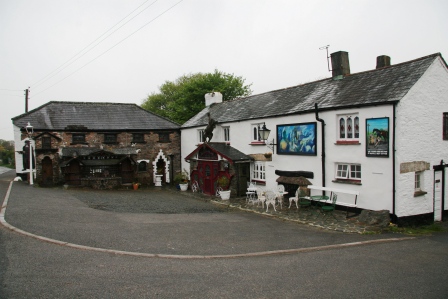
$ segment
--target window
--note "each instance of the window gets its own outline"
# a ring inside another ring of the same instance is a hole
[[[230,127],[223,127],[223,129],[224,141],[229,142],[230,140]]]
[[[359,134],[360,130],[359,123],[359,117],[356,115],[338,115],[338,126],[339,130],[338,135],[338,142],[342,141],[342,142],[346,141],[359,143]]]
[[[422,172],[415,172],[415,179],[414,186],[415,192],[417,192],[421,191],[422,176]]]
[[[259,128],[261,128],[263,124],[264,123],[259,124],[253,124],[251,128],[251,137],[252,143],[259,143],[263,142],[264,145],[264,143],[261,139],[259,132]]]
[[[252,175],[253,175],[252,179],[255,180],[260,181],[264,181],[266,180],[265,175],[265,162],[261,161],[255,161],[253,165],[253,170]]]
[[[170,141],[170,137],[169,133],[161,133],[157,134],[159,135],[159,142],[162,143],[169,143]]]
[[[204,134],[204,130],[203,129],[199,129],[201,130],[198,130],[198,141],[199,143],[203,143],[205,140]]]
[[[444,112],[443,115],[443,140],[448,140],[448,112]]]
[[[51,149],[51,137],[42,137],[42,149]]]
[[[80,143],[85,143],[85,134],[74,133],[73,135],[72,133],[72,142],[73,144]]]
[[[422,171],[416,171],[414,177],[414,197],[418,197],[427,194],[427,192],[423,190],[424,186],[424,172]]]
[[[147,170],[147,163],[144,161],[140,161],[142,162],[138,163],[138,170],[139,172],[143,172]]]
[[[144,134],[140,133],[136,133],[132,134],[132,143],[144,143]]]
[[[117,141],[117,135],[115,134],[105,133],[104,136],[104,143],[116,143]]]
[[[336,164],[336,177],[335,175],[336,180],[359,181],[361,180],[361,165],[359,164],[354,164],[338,163],[340,164]]]

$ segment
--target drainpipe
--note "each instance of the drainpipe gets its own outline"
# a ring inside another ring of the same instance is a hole
[[[393,187],[392,194],[392,221],[393,223],[397,223],[398,218],[396,215],[396,165],[395,167],[396,160],[395,139],[395,131],[396,107],[396,103],[394,103],[393,106],[392,129],[393,127],[392,142],[392,166],[393,178],[392,185],[393,183],[392,189]]]
[[[321,122],[322,126],[321,134],[322,136],[322,186],[324,187],[326,186],[325,181],[326,176],[325,169],[325,122],[323,119],[319,118],[318,111],[318,105],[319,104],[315,103],[315,116],[317,121]],[[325,191],[323,193],[325,196]]]

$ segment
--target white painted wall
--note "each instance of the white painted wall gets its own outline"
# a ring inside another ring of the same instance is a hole
[[[392,105],[358,109],[331,111],[319,113],[319,117],[326,121],[326,186],[341,189],[359,191],[358,204],[360,208],[376,210],[386,209],[392,211],[392,158],[367,158],[365,154],[365,118],[382,117],[388,116],[392,122]],[[280,117],[271,119],[244,121],[222,124],[230,127],[231,146],[246,154],[264,153],[272,151],[265,145],[251,145],[252,124],[264,122],[271,131],[269,142],[276,138],[276,126],[280,124],[290,124],[308,122],[317,122],[317,146],[318,156],[281,155],[275,153],[272,157],[272,161],[266,162],[266,188],[275,188],[277,176],[274,170],[303,171],[310,171],[314,173],[314,179],[310,179],[313,185],[322,186],[322,175],[321,156],[322,152],[321,135],[321,123],[316,121],[315,113]],[[339,126],[337,115],[343,113],[351,114],[357,112],[360,119],[360,145],[335,145]],[[355,163],[360,163],[362,167],[362,186],[357,185],[333,183],[335,175],[335,166],[336,162]],[[200,128],[182,129],[182,154],[183,158],[196,149],[197,141],[197,129],[205,129],[205,126]],[[212,141],[218,142],[223,140],[222,125],[217,125]],[[350,195],[339,194],[338,201],[350,203],[354,202],[354,196]],[[183,160],[183,168],[189,169],[188,163]]]
[[[448,71],[439,57],[417,83],[400,102],[397,107],[396,122],[396,129],[399,133],[396,137],[397,153],[396,157],[397,177],[396,183],[397,191],[397,201],[396,212],[399,217],[433,212],[433,185],[434,173],[432,167],[439,164],[442,159],[448,163],[448,141],[442,139],[442,118],[443,112],[448,112]],[[400,164],[414,161],[425,161],[430,163],[430,170],[425,171],[423,181],[424,186],[422,189],[428,193],[424,196],[414,197],[414,172],[399,174]],[[445,188],[445,209],[448,209],[446,199],[448,188],[446,183]]]
[[[20,128],[14,125],[13,126],[14,135],[15,153],[16,169],[16,173],[24,173],[24,171],[22,171],[23,167],[23,159],[22,154],[20,154],[16,151],[22,151],[23,149],[24,143],[25,145],[24,140],[21,139],[21,133]]]
[[[362,209],[379,210],[386,209],[393,213],[393,166],[392,137],[395,128],[396,160],[396,199],[396,215],[400,217],[433,212],[433,165],[438,165],[442,159],[448,164],[448,141],[442,140],[442,112],[448,112],[448,71],[439,57],[417,83],[399,103],[396,108],[396,123],[394,129],[393,105],[386,105],[344,110],[320,112],[319,117],[325,120],[326,156],[326,186],[332,188],[359,191],[357,206]],[[264,122],[271,131],[269,141],[276,137],[276,126],[280,124],[290,124],[306,122],[317,122],[317,142],[318,156],[273,155],[272,161],[266,163],[266,181],[268,188],[275,188],[277,176],[275,170],[292,170],[312,171],[315,179],[310,179],[313,185],[322,186],[321,157],[321,123],[316,121],[314,113],[304,115],[285,116],[276,118],[221,124],[215,128],[213,142],[223,141],[222,126],[230,126],[231,146],[246,154],[264,153],[272,151],[265,145],[251,145],[251,125]],[[366,118],[389,117],[389,158],[366,157]],[[360,120],[360,145],[337,145],[336,140],[339,126],[336,115],[358,113]],[[339,162],[362,164],[362,185],[352,185],[332,182],[335,176],[335,165]],[[414,172],[400,174],[400,164],[414,161],[425,161],[430,163],[430,170],[424,172],[423,189],[428,194],[414,198]],[[198,142],[197,130],[202,128],[182,129],[182,154],[183,158],[195,149]],[[354,196],[339,194],[338,201],[350,203],[354,201]],[[189,169],[187,162],[183,161],[182,168]],[[445,184],[445,194],[448,194],[448,184]],[[445,197],[445,210],[448,210],[448,203]]]

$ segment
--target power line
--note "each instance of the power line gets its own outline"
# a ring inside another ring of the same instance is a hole
[[[68,75],[47,88],[33,95],[36,96],[42,93],[47,90],[58,84],[64,80],[71,76],[91,63],[108,52],[139,31],[156,20],[157,19],[172,9],[179,4],[185,0],[180,0],[169,8],[142,26],[114,45],[82,66]]]
[[[44,83],[56,75],[69,66],[89,52],[110,36],[132,20],[144,11],[150,7],[159,0],[156,0],[152,3],[119,27],[105,37],[88,50],[81,55],[80,54],[105,35],[124,20],[132,14],[147,2],[150,0],[146,0],[146,1],[135,9],[114,25],[93,41],[72,57],[60,66],[32,85],[34,88]]]

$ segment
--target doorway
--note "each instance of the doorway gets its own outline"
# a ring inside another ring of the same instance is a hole
[[[47,155],[42,161],[42,182],[41,182],[43,186],[52,186],[53,184],[53,164],[51,160]]]

